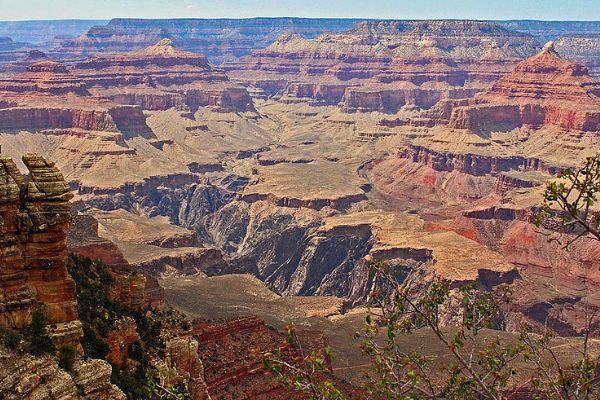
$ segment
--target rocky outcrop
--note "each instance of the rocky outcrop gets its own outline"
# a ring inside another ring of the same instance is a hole
[[[398,85],[391,84],[387,85],[371,85],[364,87],[350,88],[346,89],[341,104],[342,110],[347,113],[362,112],[372,112],[376,111],[393,114],[397,113],[401,108],[406,107],[425,109],[429,109],[443,100],[456,99],[471,97],[481,90],[477,88],[434,88],[425,88],[410,84]]]
[[[35,62],[28,66],[24,72],[14,77],[0,81],[0,91],[4,91],[21,93],[30,92],[49,93],[57,95],[69,93],[73,93],[83,95],[87,94],[85,84],[75,76],[70,73],[65,65],[54,61],[45,60]]]
[[[494,192],[500,195],[503,195],[512,190],[522,188],[530,188],[542,185],[545,177],[540,174],[538,175],[532,175],[509,173],[498,173],[494,187]]]
[[[112,368],[106,361],[98,360],[79,360],[74,363],[72,370],[68,371],[58,367],[56,360],[48,356],[35,357],[28,355],[19,355],[8,352],[4,349],[0,349],[0,392],[5,400],[29,400],[53,398],[63,398],[87,400],[109,399],[120,400],[126,400],[125,394],[110,381]]]
[[[145,118],[139,108],[127,107],[116,107],[109,110],[89,110],[62,108],[14,108],[0,109],[0,129],[9,130],[43,130],[78,129],[92,131],[98,131],[119,132],[118,127],[139,126],[145,126]]]
[[[146,124],[146,119],[139,107],[119,105],[110,101],[90,96],[85,83],[73,74],[62,64],[46,60],[32,63],[23,74],[0,80],[0,90],[3,100],[0,104],[0,129],[7,131],[27,130],[32,131],[42,130],[47,134],[83,135],[82,131],[95,131],[121,133],[127,138],[138,135],[150,137],[152,133]],[[114,141],[123,146],[122,138]],[[87,135],[93,137],[92,133]]]
[[[539,54],[519,64],[511,74],[502,78],[487,92],[480,99],[482,104],[469,107],[460,107],[454,110],[449,125],[455,128],[477,130],[489,126],[503,124],[508,125],[508,129],[525,125],[538,128],[545,125],[555,125],[567,131],[589,131],[596,132],[600,130],[600,103],[597,98],[600,93],[600,83],[590,77],[586,67],[562,59],[554,49],[554,42],[549,42]]]
[[[77,308],[74,283],[67,273],[67,257],[66,234],[71,218],[69,199],[73,198],[62,175],[53,164],[34,154],[27,154],[22,158],[30,173],[28,177],[21,175],[13,161],[7,158],[0,158],[0,257],[0,261],[4,267],[2,271],[2,295],[0,299],[0,323],[5,326],[20,329],[30,325],[32,311],[41,306],[46,313],[57,343],[69,343],[77,345],[82,332],[80,323],[77,319]]]
[[[112,56],[96,56],[75,65],[74,72],[90,89],[94,93],[122,104],[137,105],[148,110],[164,110],[175,107],[180,108],[186,107],[194,111],[201,107],[209,106],[222,111],[248,111],[253,109],[252,101],[246,89],[232,84],[224,73],[210,65],[204,55],[182,51],[174,47],[173,42],[169,39],[162,39],[157,43],[142,50]]]
[[[167,366],[176,369],[182,379],[187,382],[188,391],[192,400],[210,400],[209,389],[205,379],[205,371],[203,363],[199,353],[200,345],[191,332],[167,340],[165,345],[167,356]]]
[[[540,159],[517,156],[504,156],[482,155],[467,153],[462,153],[444,152],[433,150],[423,146],[415,145],[410,146],[397,152],[399,157],[408,159],[414,162],[426,165],[437,171],[456,171],[476,176],[482,176],[490,174],[495,175],[501,172],[512,171],[535,171],[546,172],[553,175],[564,169],[564,167],[549,164]]]
[[[196,81],[226,81],[227,77],[220,71],[213,68],[208,62],[204,55],[187,52],[176,49],[170,39],[163,39],[157,43],[142,50],[117,55],[92,57],[87,60],[75,65],[75,74],[81,77],[90,87],[97,86],[107,87],[146,84],[150,86],[157,85],[169,86],[174,85],[180,85]]]
[[[125,364],[129,355],[130,348],[134,343],[139,342],[140,337],[137,331],[136,321],[129,317],[125,317],[116,321],[111,330],[106,340],[109,350],[107,356],[107,360],[112,364],[119,368]]]
[[[278,100],[284,103],[301,103],[306,102],[312,105],[337,105],[343,99],[345,92],[349,85],[345,83],[325,83],[303,82],[292,82],[285,84],[282,88],[269,91],[272,96],[280,91],[283,92]],[[251,84],[254,86],[261,86],[260,82]],[[266,97],[270,97],[268,94]]]
[[[257,398],[267,395],[273,399],[301,399],[301,395],[276,380],[270,379],[262,365],[262,361],[256,355],[271,351],[277,351],[282,349],[282,353],[286,360],[292,361],[294,357],[294,350],[286,341],[283,335],[266,325],[261,319],[254,317],[249,317],[242,319],[219,323],[207,321],[198,321],[194,323],[193,335],[199,345],[198,355],[205,365],[208,390],[212,397],[220,399]]]

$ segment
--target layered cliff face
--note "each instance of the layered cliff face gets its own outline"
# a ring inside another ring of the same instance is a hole
[[[369,21],[358,23],[354,29],[340,34],[326,34],[312,40],[290,35],[281,38],[269,46],[237,62],[223,65],[229,74],[263,93],[268,92],[270,82],[276,78],[287,79],[290,87],[283,92],[282,100],[294,96],[312,99],[314,104],[335,105],[341,102],[345,111],[378,111],[395,113],[404,106],[428,108],[441,99],[465,97],[486,89],[504,73],[508,72],[516,62],[534,53],[537,43],[534,37],[505,29],[494,23],[471,21]],[[331,92],[326,96],[308,92],[298,93],[291,89],[300,82],[308,87],[316,83]],[[339,89],[345,89],[345,95],[340,97]],[[395,86],[390,83],[401,83]]]
[[[513,73],[502,78],[486,92],[464,102],[451,102],[447,108],[438,108],[440,124],[423,128],[418,136],[408,137],[409,128],[405,128],[402,147],[395,155],[377,164],[370,172],[375,188],[402,203],[408,203],[432,218],[428,229],[454,231],[499,252],[506,261],[516,266],[521,277],[513,284],[518,292],[509,319],[509,326],[516,327],[521,318],[541,330],[545,322],[553,329],[565,335],[576,335],[582,328],[581,310],[591,304],[596,306],[597,300],[592,294],[597,284],[596,272],[598,244],[591,240],[579,242],[576,250],[567,251],[558,244],[544,241],[545,234],[531,224],[542,197],[544,184],[566,168],[577,167],[586,156],[597,153],[600,149],[598,137],[598,82],[589,76],[587,68],[560,58],[550,42],[538,55],[518,64]],[[554,290],[549,290],[544,286],[550,281]],[[443,124],[449,114],[448,125]]]
[[[129,136],[138,135],[150,135],[151,133],[145,122],[145,118],[139,108],[121,106],[107,100],[90,96],[85,83],[69,72],[64,65],[53,61],[44,60],[33,63],[23,73],[13,77],[0,80],[0,91],[3,99],[0,105],[0,129],[7,131],[27,130],[31,131],[42,130],[45,134],[86,136],[84,131],[104,132],[116,142],[122,140],[121,132]],[[93,133],[86,135],[92,137]]]
[[[578,246],[574,256],[548,244],[530,223],[544,181],[587,154],[600,150],[593,121],[596,87],[583,68],[560,59],[548,49],[493,85],[497,78],[535,50],[535,40],[493,24],[467,21],[369,22],[343,34],[328,34],[313,40],[288,36],[241,62],[226,65],[235,81],[198,54],[178,50],[194,43],[183,38],[151,44],[171,34],[163,29],[156,30],[151,43],[145,35],[146,24],[128,21],[116,35],[114,27],[81,39],[110,52],[137,42],[141,50],[122,54],[105,54],[74,63],[74,70],[50,61],[35,64],[19,77],[3,82],[0,104],[0,143],[12,153],[36,147],[57,159],[83,207],[77,209],[69,239],[72,252],[137,272],[112,269],[93,277],[94,285],[81,295],[94,299],[80,303],[86,314],[86,344],[114,363],[114,379],[126,377],[140,366],[140,345],[147,354],[162,354],[158,367],[173,366],[198,398],[214,393],[214,398],[264,397],[293,398],[291,393],[264,374],[249,350],[271,350],[281,345],[283,337],[256,318],[222,322],[203,321],[192,330],[180,318],[139,309],[161,304],[162,292],[156,280],[165,277],[182,285],[179,296],[216,319],[254,312],[257,303],[272,320],[302,315],[328,316],[365,303],[374,287],[367,261],[384,259],[398,270],[400,283],[422,293],[434,279],[446,279],[454,288],[475,280],[490,289],[509,283],[519,293],[504,322],[515,328],[523,318],[538,328],[546,322],[559,333],[576,334],[581,327],[581,309],[586,302],[596,302],[598,247],[588,243]],[[46,275],[27,280],[18,274],[6,279],[13,306],[26,307],[36,294],[35,279],[47,282]],[[272,301],[263,303],[255,291],[242,289],[245,278],[236,273],[252,273],[280,295],[269,293]],[[102,264],[72,258],[72,269],[82,272]],[[188,283],[201,277],[212,286],[192,292]],[[459,307],[444,314],[445,325],[458,321]],[[108,383],[105,363],[97,377],[103,388]],[[9,195],[25,185],[17,182],[2,190]],[[17,307],[11,319],[26,318],[26,312]],[[340,333],[336,343],[347,346],[350,339]],[[31,250],[49,237],[37,235]],[[51,378],[49,391],[60,392]],[[249,102],[249,93],[262,101]],[[10,247],[6,259],[16,257]],[[233,285],[218,287],[226,279]]]
[[[122,105],[107,99],[92,95],[83,81],[74,75],[62,64],[52,61],[44,60],[33,63],[22,74],[0,80],[0,137],[5,153],[15,156],[30,151],[38,151],[58,161],[57,165],[69,180],[80,177],[93,165],[100,162],[105,158],[121,158],[131,160],[135,158],[136,150],[130,147],[126,141],[136,138],[144,138],[150,140],[156,137],[146,123],[146,117],[139,106]]]
[[[586,67],[562,59],[554,49],[554,42],[549,42],[539,54],[519,64],[511,74],[502,78],[487,92],[481,96],[482,104],[470,109],[459,108],[453,112],[450,123],[450,127],[477,129],[478,125],[477,116],[478,112],[485,112],[488,104],[496,106],[487,116],[481,116],[482,123],[495,124],[512,123],[516,126],[528,125],[535,127],[552,124],[569,131],[600,131],[598,124],[600,120],[598,95],[600,91],[600,83],[590,76]],[[500,105],[512,106],[512,108],[499,109]]]
[[[431,166],[436,171],[457,171],[479,176],[513,170],[526,171],[538,171],[555,174],[568,167],[577,165],[582,159],[598,150],[600,143],[597,138],[597,133],[600,129],[600,103],[598,97],[600,83],[590,76],[586,67],[566,60],[559,56],[550,41],[539,54],[518,64],[512,73],[501,78],[487,91],[470,100],[452,101],[437,106],[413,119],[390,121],[390,126],[404,126],[405,133],[421,119],[429,128],[418,138],[407,143],[406,148],[399,151],[398,156]],[[570,151],[560,153],[566,147]]]
[[[0,159],[0,204],[1,228],[0,252],[3,269],[3,286],[0,313],[0,321],[4,327],[23,329],[31,323],[31,313],[40,306],[45,311],[52,326],[51,332],[57,343],[70,343],[78,346],[79,340],[82,334],[81,325],[77,319],[77,309],[74,283],[67,273],[67,265],[66,230],[71,220],[69,199],[73,198],[62,175],[53,164],[36,155],[28,154],[22,158],[31,175],[26,177],[21,174],[12,160],[4,157]]]
[[[84,83],[68,71],[66,66],[55,61],[43,60],[35,62],[28,66],[24,72],[12,78],[0,82],[0,90],[8,92],[23,93],[29,92],[46,93],[58,95],[70,93],[81,95],[86,95],[87,93]]]
[[[277,379],[273,379],[262,366],[261,354],[269,352],[280,352],[282,359],[293,365],[298,363],[300,353],[297,347],[287,342],[285,335],[266,325],[264,321],[256,317],[244,318],[222,321],[198,320],[194,322],[193,335],[199,345],[198,352],[206,367],[206,381],[210,395],[214,399],[233,400],[243,398],[270,398],[275,400],[294,399],[303,399],[305,395],[294,390]],[[306,353],[322,351],[327,345],[327,338],[320,332],[299,328],[298,336]],[[353,399],[352,392],[357,390],[331,373],[330,360],[325,359],[325,369],[320,375],[334,383],[344,394]]]
[[[180,108],[187,107],[194,112],[200,107],[210,106],[223,111],[247,111],[253,109],[251,100],[246,90],[231,83],[223,72],[211,66],[204,55],[177,50],[170,39],[162,39],[157,43],[142,50],[120,55],[104,56],[97,56],[76,64],[74,72],[90,89],[94,93],[123,104],[138,105],[147,110],[164,110],[175,107]]]
[[[223,61],[232,60],[249,53],[253,50],[265,47],[283,33],[294,33],[308,37],[314,37],[325,32],[337,32],[350,29],[357,20],[349,19],[314,19],[292,18],[254,18],[250,19],[181,19],[175,20],[113,19],[108,24],[93,26],[87,33],[75,38],[66,38],[60,41],[54,53],[61,56],[85,55],[95,53],[107,53],[124,52],[140,49],[153,44],[164,38],[169,38],[183,50],[206,54],[212,62],[219,64]]]

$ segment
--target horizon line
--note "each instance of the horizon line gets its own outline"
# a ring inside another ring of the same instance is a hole
[[[251,17],[215,17],[211,18],[195,17],[150,18],[146,17],[114,17],[106,19],[84,18],[68,18],[46,19],[42,18],[24,19],[10,19],[4,20],[0,19],[0,23],[17,22],[41,22],[80,21],[86,21],[109,22],[113,20],[140,20],[159,21],[182,20],[241,20],[264,19],[293,19],[316,20],[352,20],[375,21],[470,21],[493,22],[527,21],[534,22],[569,22],[600,23],[600,20],[596,19],[585,20],[581,19],[535,19],[527,18],[521,19],[517,18],[499,19],[475,18],[383,18],[361,17],[314,17],[292,16],[255,16]]]

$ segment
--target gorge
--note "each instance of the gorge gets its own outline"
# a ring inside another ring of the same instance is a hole
[[[373,292],[391,290],[374,279],[369,266],[380,260],[398,273],[398,287],[421,295],[442,280],[456,296],[463,285],[475,284],[490,294],[508,286],[515,295],[497,323],[508,337],[525,325],[535,334],[550,329],[558,337],[579,337],[587,332],[585,310],[600,306],[600,243],[585,235],[566,249],[535,224],[546,186],[600,152],[599,23],[587,22],[259,18],[158,20],[115,19],[47,28],[60,34],[50,44],[0,22],[0,45],[0,324],[25,336],[37,312],[45,313],[46,331],[58,349],[71,345],[78,355],[71,369],[62,368],[52,352],[38,357],[24,351],[0,345],[0,398],[125,398],[140,398],[147,372],[171,371],[163,383],[184,385],[193,399],[306,398],[271,377],[254,355],[280,351],[291,364],[299,360],[298,348],[288,343],[285,333],[289,320],[297,322],[300,343],[315,352],[332,346],[339,356],[329,360],[323,374],[352,398],[360,398],[359,379],[367,364],[353,335],[362,325]],[[440,323],[450,327],[463,316],[460,305],[444,311]],[[427,347],[427,337],[416,345]]]

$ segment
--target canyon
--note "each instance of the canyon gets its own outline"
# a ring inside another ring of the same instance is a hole
[[[285,349],[289,361],[298,356],[281,333],[288,319],[299,321],[300,337],[317,350],[331,344],[338,354],[325,373],[351,394],[366,363],[352,334],[362,325],[370,293],[379,288],[370,273],[370,261],[384,261],[398,272],[399,286],[423,293],[440,278],[455,292],[464,284],[476,283],[489,292],[508,285],[514,292],[513,302],[504,310],[502,325],[511,332],[526,324],[536,333],[548,327],[561,336],[580,336],[585,329],[585,309],[600,306],[600,243],[585,236],[566,249],[533,224],[546,184],[600,152],[600,82],[597,78],[598,23],[439,20],[417,21],[256,18],[244,20],[162,20],[120,19],[65,27],[64,36],[45,46],[15,29],[14,40],[0,39],[0,98],[0,314],[0,325],[22,330],[30,324],[33,311],[43,304],[56,343],[74,345],[79,352],[89,352],[90,330],[107,346],[107,353],[78,363],[72,372],[59,369],[51,355],[36,359],[20,355],[0,379],[0,389],[31,397],[49,391],[87,398],[104,395],[121,396],[117,377],[138,367],[137,345],[151,343],[144,330],[146,309],[151,322],[160,321],[164,355],[158,363],[177,370],[174,382],[185,382],[195,399],[303,398],[269,377],[250,353]],[[76,288],[95,287],[108,304],[119,303],[127,312],[111,320],[110,330],[93,318]],[[442,323],[450,326],[460,318],[460,310],[445,310]],[[93,388],[82,382],[87,373],[96,377]],[[36,376],[36,383],[26,388],[27,376]],[[63,375],[66,384],[47,377]]]

